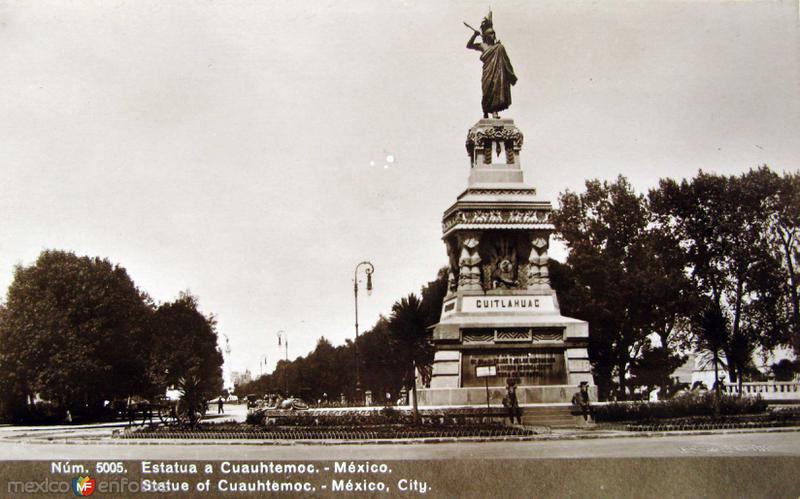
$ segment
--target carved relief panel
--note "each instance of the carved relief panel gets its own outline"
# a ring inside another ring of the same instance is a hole
[[[458,246],[459,250],[458,263],[458,270],[459,272],[457,284],[459,290],[477,290],[481,289],[481,276],[480,267],[481,257],[479,253],[480,238],[481,234],[477,232],[471,232],[458,233]]]
[[[526,290],[539,290],[550,285],[548,266],[549,230],[524,231],[514,230],[490,230],[486,231],[458,231],[445,239],[449,259],[448,292],[453,293],[457,291]]]
[[[521,234],[514,231],[495,231],[484,235],[481,253],[483,257],[482,275],[483,279],[483,289],[487,291],[494,289],[525,289],[527,263],[526,259],[528,250],[526,240]]]
[[[530,234],[531,250],[529,257],[527,287],[530,289],[541,286],[549,286],[550,282],[548,267],[548,263],[549,233],[544,231],[536,231]]]

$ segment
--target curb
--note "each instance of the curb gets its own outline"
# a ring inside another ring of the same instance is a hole
[[[107,438],[100,440],[59,440],[55,438],[16,440],[21,442],[43,444],[92,445],[185,445],[201,446],[232,445],[286,446],[305,445],[327,446],[346,445],[399,445],[422,444],[460,443],[511,442],[556,441],[632,438],[656,438],[660,437],[716,435],[762,433],[779,433],[800,432],[800,427],[785,427],[781,428],[764,428],[742,429],[678,431],[641,432],[595,433],[556,434],[542,435],[491,437],[452,437],[409,439],[340,440],[267,440],[245,439],[200,439],[196,440],[184,439],[129,439]]]

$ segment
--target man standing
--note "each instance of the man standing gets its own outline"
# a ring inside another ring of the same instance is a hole
[[[513,425],[515,416],[519,425],[522,424],[521,413],[516,392],[516,381],[511,378],[507,379],[506,394],[507,405],[510,421]]]
[[[590,399],[588,389],[588,382],[582,381],[579,385],[579,391],[573,395],[572,400],[573,409],[583,415],[585,421],[588,421],[591,414],[591,410]]]
[[[224,414],[224,401],[222,397],[220,396],[218,399],[217,406],[218,404],[218,414]]]

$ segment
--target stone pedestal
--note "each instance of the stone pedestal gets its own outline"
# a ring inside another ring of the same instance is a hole
[[[520,160],[523,136],[511,119],[482,119],[469,130],[466,146],[470,161],[470,174],[467,188],[443,215],[443,237],[449,256],[449,290],[444,300],[440,322],[434,327],[432,339],[436,349],[430,386],[419,390],[420,405],[478,405],[486,403],[485,378],[476,378],[476,366],[496,365],[497,375],[489,378],[490,403],[499,404],[504,396],[506,380],[515,379],[520,404],[569,402],[579,383],[585,381],[594,389],[588,354],[588,323],[560,315],[557,296],[550,285],[547,263],[550,236],[554,228],[550,220],[551,202],[536,199],[536,189],[524,183]]]

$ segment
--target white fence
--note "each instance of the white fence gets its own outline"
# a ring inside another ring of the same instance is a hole
[[[779,382],[748,382],[742,383],[742,394],[746,396],[760,396],[765,400],[795,400],[800,401],[800,382],[796,381],[786,382]],[[725,394],[735,395],[739,394],[739,388],[737,383],[726,383],[722,386]]]

